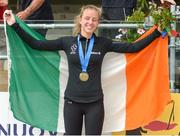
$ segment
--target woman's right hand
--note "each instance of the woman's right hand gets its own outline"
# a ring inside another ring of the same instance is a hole
[[[12,10],[5,10],[4,15],[5,21],[6,19],[7,24],[11,26],[12,25],[16,22],[14,15],[12,14]]]

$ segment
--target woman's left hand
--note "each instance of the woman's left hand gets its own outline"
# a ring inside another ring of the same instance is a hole
[[[157,25],[157,29],[160,33],[164,30],[160,30],[162,29],[158,26]]]

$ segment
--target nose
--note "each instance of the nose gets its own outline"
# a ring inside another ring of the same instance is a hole
[[[89,23],[92,24],[93,22],[93,20],[91,19],[89,19]]]

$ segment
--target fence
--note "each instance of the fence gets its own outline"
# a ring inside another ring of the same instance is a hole
[[[175,69],[180,69],[176,64],[176,60],[178,62],[179,59],[178,58],[176,55],[177,54],[179,49],[180,49],[180,38],[170,37],[169,52],[169,64],[170,74],[170,88],[171,92],[180,92],[180,84],[179,82],[180,76],[180,72],[178,73],[174,73],[178,70]],[[72,22],[67,23],[65,22],[59,22],[61,23],[51,24],[29,24],[30,27],[35,28],[52,29],[50,30],[63,29],[72,29],[74,25]],[[138,24],[129,24],[124,22],[122,23],[102,23],[99,25],[99,29],[108,28],[110,29],[115,28],[136,28],[140,25]],[[180,19],[180,6],[171,6],[171,11],[176,18],[179,19]],[[140,24],[147,28],[148,26],[149,28],[152,24],[149,22]],[[7,55],[1,55],[0,53],[0,60],[5,60],[7,59]],[[174,30],[178,29],[177,28],[177,24],[176,22],[171,24]],[[0,29],[3,29],[3,24],[0,24]],[[175,77],[179,76],[178,77],[178,78]],[[177,85],[178,83],[179,85]]]

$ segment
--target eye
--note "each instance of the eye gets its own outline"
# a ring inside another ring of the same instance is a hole
[[[94,17],[92,21],[94,22],[96,22],[99,21],[95,18]]]
[[[85,20],[89,20],[91,18],[89,17],[85,17]]]

